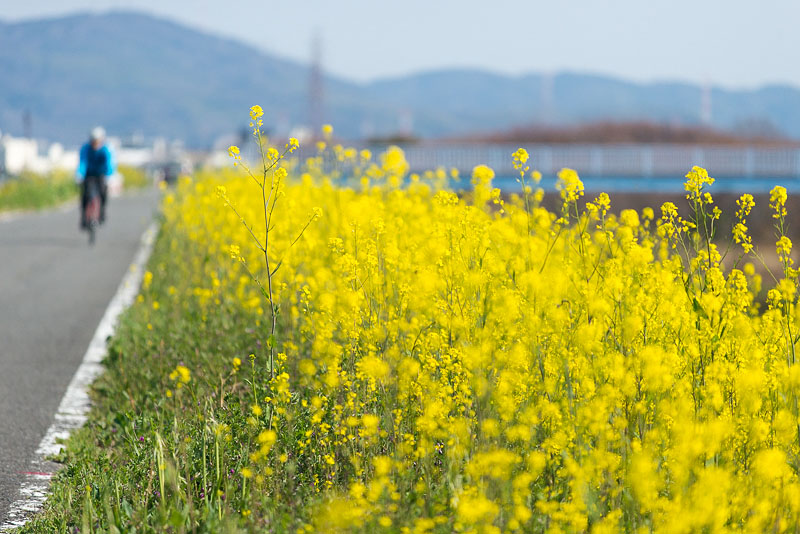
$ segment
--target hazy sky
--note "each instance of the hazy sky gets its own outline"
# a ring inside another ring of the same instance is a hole
[[[263,50],[301,61],[310,59],[312,35],[317,31],[322,39],[324,68],[334,74],[360,81],[443,67],[475,67],[513,74],[535,71],[581,70],[610,74],[640,81],[661,80],[683,80],[718,84],[733,88],[753,87],[769,83],[787,83],[800,86],[800,0],[534,0],[404,0],[398,3],[381,0],[305,0],[301,1],[241,0],[0,0],[0,18],[10,21],[56,15],[82,10],[134,9],[164,16],[191,26],[248,42]]]

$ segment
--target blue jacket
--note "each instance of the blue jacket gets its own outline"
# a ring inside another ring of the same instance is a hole
[[[97,150],[93,150],[89,142],[81,147],[79,163],[76,173],[76,181],[81,182],[88,176],[102,176],[107,178],[115,173],[116,163],[114,159],[113,152],[105,145]]]

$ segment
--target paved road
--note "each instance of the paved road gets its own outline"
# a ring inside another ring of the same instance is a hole
[[[51,423],[60,401],[85,352],[105,309],[133,258],[143,232],[152,219],[157,203],[157,192],[149,191],[109,199],[107,223],[99,231],[96,244],[90,248],[85,234],[78,232],[78,207],[64,208],[45,213],[27,214],[0,223],[0,525],[5,521],[9,506],[18,497],[17,492],[22,479],[21,472],[26,471],[38,445]]]

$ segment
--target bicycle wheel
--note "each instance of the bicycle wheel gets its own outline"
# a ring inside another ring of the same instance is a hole
[[[94,244],[96,235],[96,230],[99,224],[100,202],[99,194],[95,191],[90,190],[90,198],[87,204],[86,209],[85,216],[89,238],[89,243],[90,245]]]

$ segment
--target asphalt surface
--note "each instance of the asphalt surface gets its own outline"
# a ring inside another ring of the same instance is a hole
[[[71,379],[80,363],[98,324],[136,252],[142,234],[154,216],[159,195],[153,190],[109,199],[106,224],[99,229],[95,245],[90,248],[86,233],[78,232],[78,206],[63,207],[49,212],[17,215],[9,220],[0,220],[0,525],[6,520],[8,508],[17,498],[23,472],[27,471],[35,451],[48,428]]]

